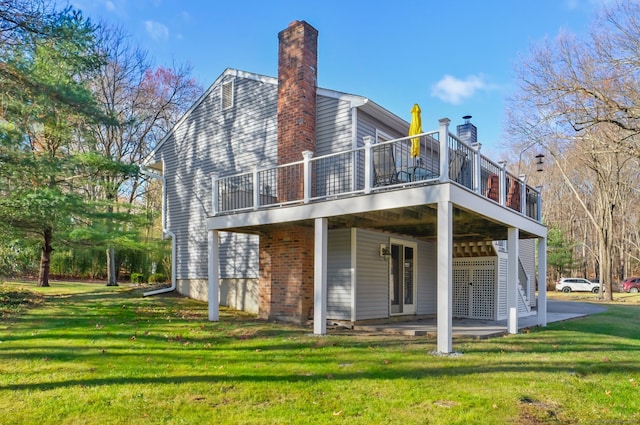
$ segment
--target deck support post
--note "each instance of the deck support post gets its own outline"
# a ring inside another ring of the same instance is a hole
[[[437,351],[441,353],[452,353],[452,272],[453,258],[452,254],[453,242],[453,206],[451,202],[447,201],[438,201],[437,220]]]
[[[547,326],[547,303],[546,280],[547,269],[546,265],[547,261],[547,238],[540,238],[538,241],[538,274],[537,278],[538,286],[537,315],[537,322],[539,326]]]
[[[217,230],[210,230],[208,233],[208,315],[209,321],[219,321],[219,243],[218,245],[219,235]]]
[[[508,250],[507,283],[507,305],[508,309],[507,330],[510,334],[518,334],[518,296],[517,298],[518,284],[519,238],[519,229],[511,227],[508,230],[507,252]]]
[[[327,291],[327,251],[328,229],[328,222],[327,218],[316,218],[315,223],[314,248],[314,316],[313,323],[315,335],[322,335],[326,334]]]

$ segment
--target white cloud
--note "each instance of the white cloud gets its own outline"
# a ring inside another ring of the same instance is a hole
[[[445,102],[457,105],[461,103],[465,99],[471,97],[479,90],[485,90],[489,88],[487,84],[484,81],[482,76],[473,75],[467,77],[464,81],[450,75],[446,75],[432,87],[431,95],[436,97]]]
[[[169,39],[169,30],[167,26],[161,23],[153,21],[148,20],[144,22],[145,28],[147,32],[154,40],[163,41]]]
[[[115,4],[111,1],[106,1],[105,6],[108,11],[115,11],[116,9],[116,8]]]

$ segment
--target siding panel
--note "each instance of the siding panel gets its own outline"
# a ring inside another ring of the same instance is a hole
[[[389,243],[389,235],[358,229],[357,233],[356,264],[357,281],[356,288],[356,320],[361,320],[379,318],[385,318],[389,316],[389,305],[388,260],[380,257],[379,252],[379,243]]]
[[[417,314],[437,314],[437,252],[435,243],[418,241],[418,260],[416,264],[418,271],[417,302]]]
[[[327,285],[327,293],[328,299],[327,318],[337,320],[351,320],[352,282],[351,251],[351,229],[340,229],[329,231],[328,238]]]
[[[277,140],[276,111],[277,89],[274,84],[249,78],[225,75],[203,100],[173,132],[161,147],[154,154],[154,161],[164,160],[164,172],[167,182],[167,225],[176,235],[176,273],[178,279],[207,278],[207,238],[204,220],[211,211],[211,174],[219,171],[222,175],[251,170],[253,166],[265,167],[277,163]],[[257,264],[258,240],[255,236],[221,233],[220,241],[221,278],[242,278],[258,276]],[[223,111],[221,107],[221,83],[234,80],[234,107]]]

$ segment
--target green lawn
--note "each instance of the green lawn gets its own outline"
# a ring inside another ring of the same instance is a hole
[[[38,288],[33,284],[7,283],[0,285],[0,424],[454,424],[634,424],[640,422],[640,304],[640,296],[619,297],[621,302],[609,304],[607,313],[555,324],[526,333],[480,341],[454,339],[454,349],[462,354],[455,356],[434,356],[435,340],[418,337],[360,334],[335,329],[325,337],[310,336],[311,329],[258,321],[252,317],[222,309],[220,322],[208,323],[206,304],[171,295],[141,298],[142,288],[53,282],[51,288]],[[565,299],[578,295],[550,294]]]

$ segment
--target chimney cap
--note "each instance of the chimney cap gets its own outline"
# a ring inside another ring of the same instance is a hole
[[[470,115],[466,115],[462,117],[464,120],[468,120],[472,118],[472,116]]]

